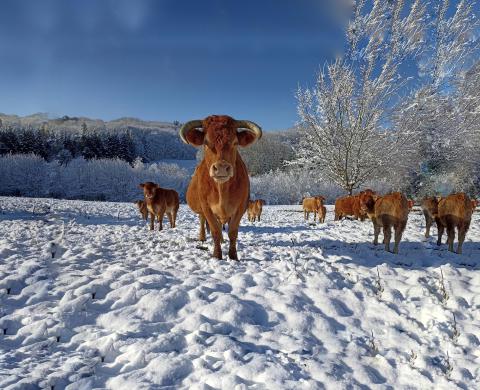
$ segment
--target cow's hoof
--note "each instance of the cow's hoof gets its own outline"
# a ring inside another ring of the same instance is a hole
[[[234,252],[229,252],[229,258],[232,260],[238,260],[237,252],[236,251]]]
[[[213,257],[217,259],[222,260],[222,255],[221,251],[214,251],[213,256]]]

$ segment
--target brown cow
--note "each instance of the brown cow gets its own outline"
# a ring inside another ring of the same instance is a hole
[[[257,200],[248,202],[247,212],[248,220],[254,223],[257,218],[259,222],[263,210],[263,206],[265,203],[265,201],[261,199],[257,199]]]
[[[427,239],[430,235],[430,229],[434,220],[438,228],[439,224],[438,217],[438,208],[439,198],[432,196],[434,197],[426,197],[422,200],[421,205],[422,210],[425,217],[426,228],[425,235]]]
[[[360,219],[362,222],[367,218],[367,214],[362,208],[360,202],[362,195],[372,195],[376,193],[370,189],[365,190],[356,195],[347,196],[337,199],[335,203],[335,220],[340,220],[346,216],[353,216],[356,220]]]
[[[159,223],[159,230],[162,230],[164,213],[165,214],[166,212],[170,222],[170,226],[174,228],[176,224],[176,218],[179,207],[179,194],[174,190],[161,188],[156,183],[150,182],[140,183],[139,187],[144,190],[145,202],[151,218],[150,223],[150,230],[154,230],[154,220],[156,215]]]
[[[413,208],[415,204],[414,200],[410,199],[407,200],[408,206],[409,211],[411,211]]]
[[[340,220],[347,216],[354,216],[356,220],[360,218],[359,205],[359,198],[355,195],[349,195],[351,196],[346,196],[336,199],[335,204],[335,216],[334,220]]]
[[[402,194],[398,192],[394,192],[383,196],[379,196],[375,194],[364,194],[361,198],[361,208],[365,211],[372,221],[374,226],[374,245],[378,245],[378,235],[383,227],[385,250],[390,252],[391,228],[393,227],[395,231],[395,243],[393,253],[398,253],[398,249],[401,238],[407,222],[409,210],[407,198]]]
[[[139,211],[142,216],[142,219],[146,221],[148,217],[148,212],[146,204],[144,200],[138,200],[134,202],[137,206]]]
[[[324,223],[325,222],[326,212],[327,212],[326,207],[325,207],[322,202],[322,207],[319,209],[318,214],[319,221],[320,223]]]
[[[462,254],[462,246],[467,232],[469,228],[474,207],[473,203],[469,197],[464,193],[458,193],[456,194],[452,194],[441,199],[438,204],[438,219],[440,223],[438,225],[438,236],[437,245],[441,245],[441,240],[445,227],[447,230],[447,236],[448,250],[452,252],[454,251],[453,247],[455,236],[455,228],[458,228],[458,239],[457,254]]]
[[[322,196],[316,196],[304,198],[302,202],[305,220],[308,220],[310,212],[314,212],[314,222],[316,222],[317,214],[319,215],[319,222],[323,222],[325,218],[325,213],[323,211],[324,207],[323,203],[326,199]]]
[[[228,221],[228,235],[230,240],[229,259],[238,259],[236,245],[240,220],[247,208],[250,190],[250,184],[247,169],[238,151],[238,146],[247,147],[262,137],[261,127],[252,122],[244,120],[236,120],[228,116],[213,115],[201,120],[190,121],[184,124],[180,130],[180,137],[184,142],[197,147],[203,146],[204,157],[197,167],[188,187],[186,195],[187,202],[190,207],[200,218],[200,230],[199,237],[200,241],[205,241],[205,219],[208,223],[214,240],[214,246],[213,257],[222,259],[221,244],[221,226]]]
[[[474,212],[480,203],[477,199],[471,199],[472,205],[472,209]]]

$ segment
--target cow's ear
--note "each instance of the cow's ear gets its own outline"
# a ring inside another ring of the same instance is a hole
[[[198,147],[204,144],[205,134],[204,132],[197,129],[192,129],[186,133],[185,138],[187,139],[188,143],[194,146]]]
[[[241,147],[246,147],[250,145],[256,141],[256,137],[252,132],[248,131],[240,131],[242,132],[237,131],[238,143]]]
[[[139,188],[142,189],[143,189],[145,185],[146,184],[142,183],[140,185],[139,183]]]

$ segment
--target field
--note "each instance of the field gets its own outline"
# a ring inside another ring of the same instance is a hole
[[[244,219],[239,234],[239,262],[211,259],[211,240],[202,246],[197,241],[197,219],[185,205],[181,205],[177,228],[150,232],[132,204],[0,197],[0,389],[70,388],[148,389],[162,387],[194,389],[354,389],[382,388],[399,389],[480,389],[480,217],[475,213],[461,256],[448,252],[445,244],[437,248],[435,227],[431,238],[424,239],[424,220],[418,209],[411,213],[398,256],[385,252],[382,245],[374,247],[372,223],[348,220],[334,222],[330,206],[325,224],[305,223],[299,206],[266,206],[261,221],[253,224]]]

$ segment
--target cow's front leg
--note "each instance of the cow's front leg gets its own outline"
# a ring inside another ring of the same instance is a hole
[[[242,214],[240,213],[236,215],[230,219],[229,228],[228,234],[230,243],[229,244],[229,258],[233,260],[238,260],[237,249],[237,241],[239,226],[241,220]]]
[[[150,213],[150,218],[151,216],[150,223],[150,230],[154,230],[154,225],[155,217],[154,213]]]
[[[223,238],[222,235],[222,224],[218,220],[211,210],[207,209],[204,214],[207,222],[210,228],[214,243],[214,247],[213,256],[218,259],[222,259],[221,242]]]
[[[161,231],[163,228],[163,221],[165,210],[160,210],[159,215],[158,221],[159,223],[159,229],[157,230]]]

